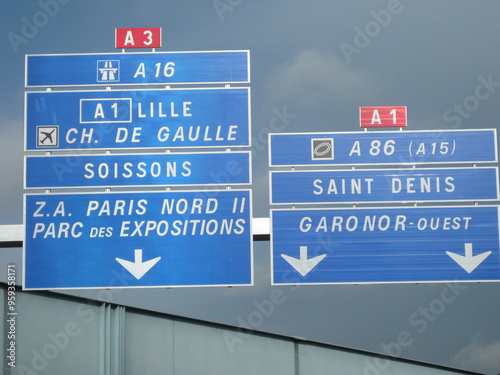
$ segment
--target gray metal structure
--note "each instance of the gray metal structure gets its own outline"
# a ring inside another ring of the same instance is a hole
[[[3,331],[2,350],[2,368],[5,375],[31,374],[50,375],[56,374],[143,375],[254,375],[269,374],[292,375],[345,375],[352,374],[375,375],[383,374],[430,375],[473,374],[465,371],[367,352],[289,337],[254,331],[246,331],[240,328],[152,312],[49,292],[24,292],[19,289],[15,291],[16,313],[13,326],[10,321],[8,298],[11,288],[6,284],[0,284],[0,295]],[[15,347],[15,367],[9,366],[11,349],[12,341]]]

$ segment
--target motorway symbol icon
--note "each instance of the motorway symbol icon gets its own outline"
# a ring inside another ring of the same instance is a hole
[[[120,60],[97,60],[97,72],[98,70],[97,82],[120,82],[120,73],[119,68]]]

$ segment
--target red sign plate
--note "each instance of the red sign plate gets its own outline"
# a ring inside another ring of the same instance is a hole
[[[369,128],[392,127],[407,127],[407,110],[406,106],[399,106],[391,107],[387,106],[385,107],[360,107],[360,124],[361,128]]]
[[[161,30],[160,26],[155,28],[115,28],[115,48],[119,48],[123,49],[128,48],[157,48],[161,47]]]

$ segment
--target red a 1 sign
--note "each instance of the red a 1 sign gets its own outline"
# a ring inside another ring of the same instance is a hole
[[[155,28],[115,28],[115,48],[119,48],[123,49],[128,48],[157,48],[161,47],[161,30],[160,26]]]
[[[401,106],[391,107],[385,106],[387,107],[360,107],[360,124],[361,128],[390,127],[407,127],[407,110],[406,106]]]

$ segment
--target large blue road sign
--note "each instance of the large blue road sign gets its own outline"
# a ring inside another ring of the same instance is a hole
[[[250,145],[250,101],[249,88],[205,88],[199,89],[128,90],[98,91],[65,91],[27,92],[25,101],[26,109],[26,150],[86,149],[145,148],[225,147]]]
[[[181,186],[204,185],[238,185],[251,183],[250,170],[250,152],[239,152],[179,153],[145,154],[68,155],[36,156],[25,156],[25,188],[101,187],[128,186]]]
[[[496,129],[484,129],[482,130],[447,130],[425,131],[400,131],[366,132],[269,134],[270,149],[269,162],[271,166],[332,165],[411,164],[462,163],[497,162],[497,146]]]
[[[376,208],[272,210],[271,256],[273,284],[381,283],[468,281],[500,281],[499,207],[487,206],[448,207],[408,207]]]
[[[270,173],[270,190],[271,204],[329,203],[389,202],[467,201],[499,200],[498,183],[498,167],[485,167],[483,168],[428,168],[369,170],[298,171],[276,171]]]
[[[41,55],[26,55],[26,87],[83,86],[90,86],[103,85],[107,86],[139,84],[179,84],[208,83],[246,83],[250,82],[249,63],[249,51],[204,51],[200,52],[167,52],[133,53],[81,54]]]
[[[208,189],[204,191],[167,192],[139,192],[25,195],[25,222],[26,232],[24,252],[24,289],[112,288],[131,287],[200,286],[253,285],[253,275],[251,216],[251,196],[249,190],[229,190],[221,191]]]

